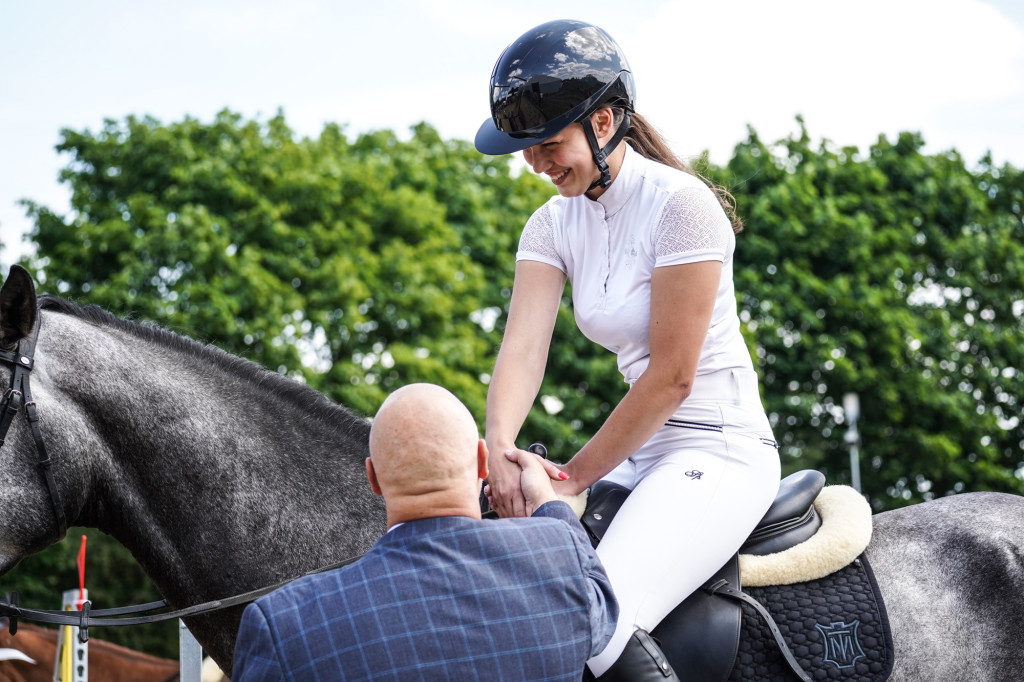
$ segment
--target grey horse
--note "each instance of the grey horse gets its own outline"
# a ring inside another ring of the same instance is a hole
[[[126,546],[169,603],[176,608],[230,596],[277,583],[366,551],[385,530],[384,504],[366,485],[364,460],[368,453],[369,422],[310,388],[218,350],[157,328],[118,320],[97,309],[83,310],[54,297],[39,297],[40,330],[30,385],[68,524],[98,528]],[[43,477],[37,467],[34,441],[24,418],[16,418],[0,454],[0,574],[11,569],[19,559],[57,541],[58,527]],[[37,309],[33,283],[24,270],[15,267],[0,290],[0,343],[8,346],[29,332]],[[185,620],[206,651],[229,673],[241,609]]]
[[[31,382],[64,513],[71,524],[98,528],[125,544],[171,605],[180,607],[231,596],[277,583],[364,552],[384,530],[384,508],[365,483],[368,428],[366,420],[310,389],[236,357],[156,327],[126,322],[95,308],[83,309],[52,296],[37,297],[29,273],[15,266],[0,291],[0,345],[10,348],[30,332],[37,315],[42,319]],[[892,680],[1018,680],[1024,663],[1024,497],[976,492],[877,515],[868,555],[886,601],[898,653]],[[45,480],[36,465],[35,442],[23,418],[13,423],[0,458],[0,575],[20,559],[58,540],[59,527]],[[186,620],[203,646],[229,674],[240,608]]]

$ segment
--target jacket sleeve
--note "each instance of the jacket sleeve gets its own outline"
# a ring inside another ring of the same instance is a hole
[[[540,506],[534,512],[533,517],[545,517],[559,519],[569,526],[582,572],[587,584],[591,633],[591,652],[589,657],[595,656],[604,650],[613,635],[619,613],[618,604],[607,575],[583,527],[567,503],[559,501],[553,501]]]
[[[270,626],[258,603],[251,603],[244,611],[235,646],[231,679],[236,682],[281,682],[284,678],[271,633]]]

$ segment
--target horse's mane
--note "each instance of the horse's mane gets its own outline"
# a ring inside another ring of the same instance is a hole
[[[43,294],[38,297],[39,309],[68,315],[97,326],[108,327],[127,333],[143,341],[177,352],[200,358],[238,376],[244,380],[269,392],[279,399],[297,404],[313,417],[328,422],[351,437],[368,439],[369,422],[351,410],[329,400],[326,396],[309,386],[271,371],[249,360],[229,353],[213,345],[204,344],[148,321],[138,322],[118,317],[96,305],[81,306],[53,294]]]

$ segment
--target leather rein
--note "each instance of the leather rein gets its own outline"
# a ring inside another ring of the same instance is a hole
[[[36,622],[78,627],[80,641],[88,641],[88,627],[141,625],[194,616],[251,602],[295,580],[289,579],[273,585],[257,589],[228,598],[215,600],[160,614],[124,617],[129,614],[139,614],[170,607],[166,600],[132,606],[91,611],[91,603],[86,600],[80,611],[44,610],[19,607],[17,592],[10,593],[0,600],[0,617],[9,618],[9,630],[12,635],[16,633],[19,618]],[[44,477],[58,526],[58,542],[66,535],[68,526],[60,494],[52,470],[52,461],[48,455],[39,425],[39,416],[30,389],[30,373],[34,365],[34,354],[41,324],[41,314],[38,314],[29,335],[21,339],[13,350],[0,348],[0,362],[13,366],[10,385],[0,402],[0,448],[4,445],[6,437],[16,415],[24,407],[37,452],[37,464]],[[358,560],[361,554],[332,565],[310,571],[306,575],[324,572],[345,566]]]

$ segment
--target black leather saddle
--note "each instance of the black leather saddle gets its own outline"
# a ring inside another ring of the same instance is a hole
[[[818,471],[806,470],[792,474],[782,480],[776,497],[769,509],[740,549],[742,554],[763,555],[775,553],[796,545],[812,537],[821,526],[821,520],[812,504],[824,487],[825,476]],[[625,487],[605,481],[599,481],[591,487],[585,512],[581,519],[595,547],[603,536],[615,515],[631,491]]]
[[[793,657],[770,615],[758,602],[741,591],[737,554],[702,587],[677,606],[650,634],[660,641],[675,668],[689,678],[715,682],[729,679],[739,646],[744,602],[753,608],[765,618],[790,668],[801,679],[810,679]],[[809,539],[821,527],[821,520],[813,505],[825,482],[825,476],[818,471],[804,470],[782,479],[776,499],[739,551],[744,554],[765,555],[782,551]],[[586,510],[581,520],[596,548],[618,510],[630,493],[629,489],[601,480],[591,488]]]

